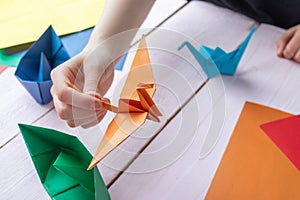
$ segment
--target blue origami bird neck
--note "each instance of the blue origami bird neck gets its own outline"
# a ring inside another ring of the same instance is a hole
[[[185,46],[188,48],[195,58],[204,71],[208,77],[209,78],[210,78],[220,73],[214,61],[208,53],[202,51],[200,47],[200,51],[199,51],[190,43],[186,41],[181,44],[181,46],[177,49],[180,50]]]

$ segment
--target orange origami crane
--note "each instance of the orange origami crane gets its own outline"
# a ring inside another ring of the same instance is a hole
[[[87,170],[89,170],[96,166],[104,157],[120,144],[148,119],[153,121],[160,122],[158,117],[162,115],[152,99],[156,88],[146,42],[144,36],[142,36],[141,40],[134,59],[130,71],[120,96],[118,107],[104,101],[100,97],[99,99],[102,103],[104,108],[113,112],[117,113],[116,115],[109,125],[103,138],[99,145],[97,150]],[[73,84],[66,82],[67,85],[77,90],[78,90]]]

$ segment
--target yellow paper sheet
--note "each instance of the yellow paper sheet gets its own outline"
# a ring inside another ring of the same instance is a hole
[[[51,25],[52,25],[58,35],[62,35],[72,33],[94,26],[100,17],[106,0],[29,0],[25,1],[19,0],[0,0],[0,6],[1,10],[0,15],[0,49],[30,42],[37,40],[42,33]]]

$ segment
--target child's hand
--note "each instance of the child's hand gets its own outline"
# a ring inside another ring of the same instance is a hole
[[[71,127],[80,126],[87,128],[95,125],[103,119],[106,113],[106,110],[102,108],[101,102],[91,94],[96,94],[101,97],[106,93],[112,83],[114,72],[114,68],[113,64],[108,65],[109,59],[109,53],[104,50],[106,48],[97,48],[92,51],[84,51],[54,69],[51,74],[53,85],[51,89],[55,108],[60,118],[67,121],[67,124]],[[76,86],[80,91],[68,87],[65,81],[68,81]]]
[[[278,39],[277,44],[277,55],[280,57],[284,57],[286,58],[295,60],[295,61],[300,63],[300,24],[298,25],[293,27],[287,30],[287,32]]]
[[[95,94],[101,98],[108,90],[113,80],[114,70],[114,66],[117,61],[116,59],[127,51],[133,38],[149,12],[155,0],[108,0],[102,14],[101,18],[95,27],[87,45],[83,52],[67,61],[54,69],[51,74],[53,84],[51,91],[53,97],[55,109],[61,118],[67,121],[68,125],[72,127],[81,126],[85,128],[93,126],[100,122],[106,114],[106,110],[103,109],[101,101],[93,96]],[[68,87],[65,80],[75,85],[80,91]]]

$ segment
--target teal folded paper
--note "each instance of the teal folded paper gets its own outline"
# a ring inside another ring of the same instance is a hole
[[[186,41],[182,43],[178,49],[179,50],[181,50],[185,45],[190,50],[193,55],[208,77],[209,78],[211,78],[219,74],[230,75],[232,76],[235,73],[239,63],[250,40],[256,28],[256,26],[254,26],[246,38],[243,42],[237,49],[227,53],[222,49],[219,47],[212,49],[205,46],[200,46],[199,51],[190,43]]]

